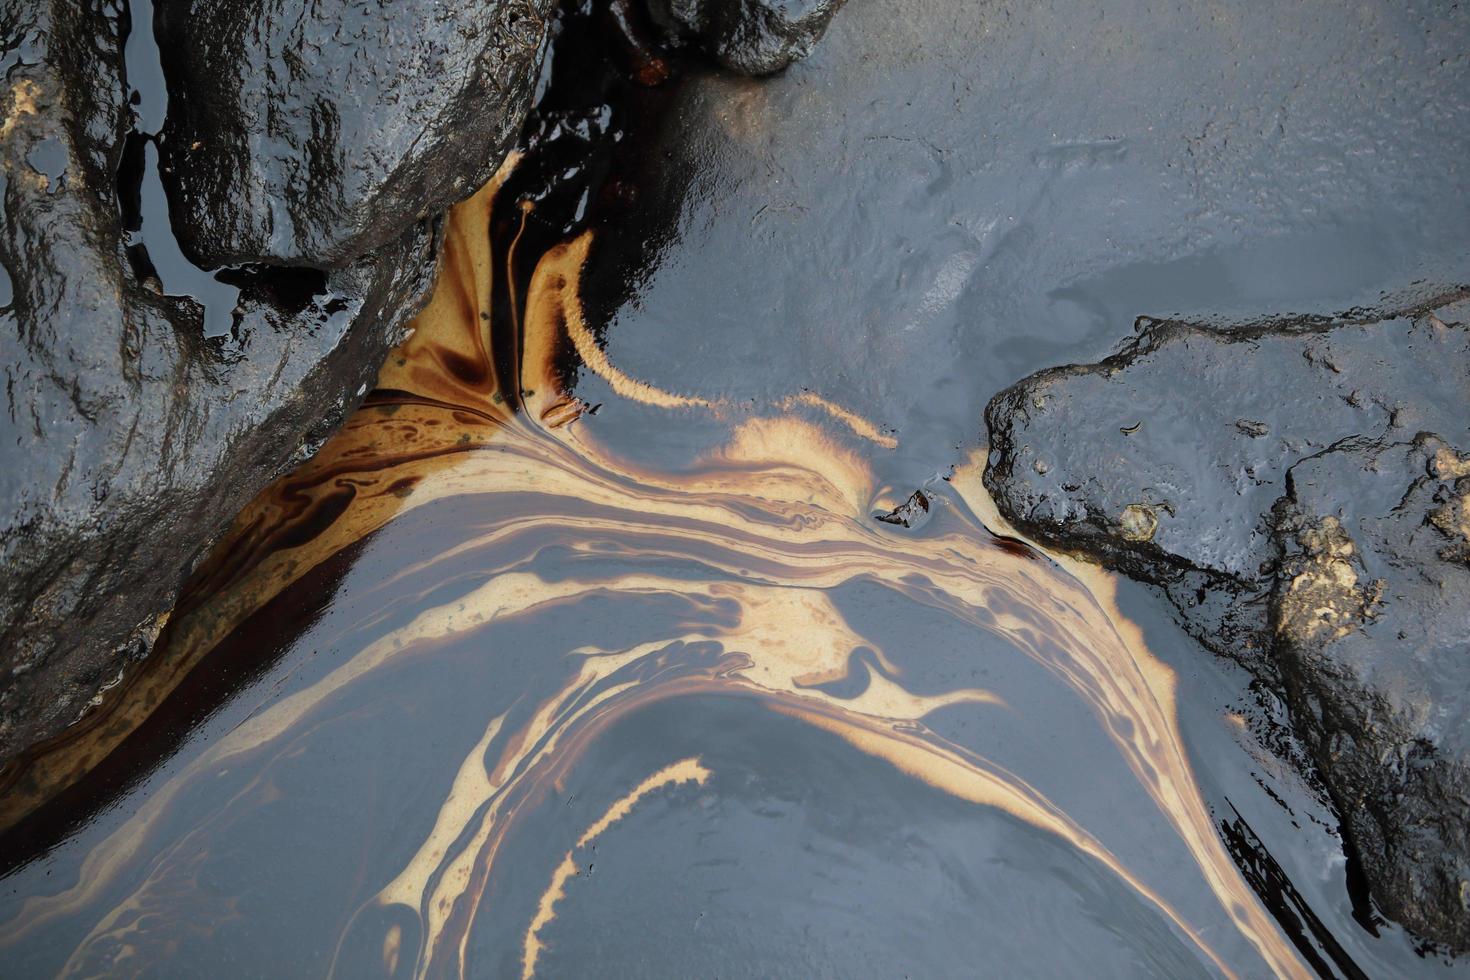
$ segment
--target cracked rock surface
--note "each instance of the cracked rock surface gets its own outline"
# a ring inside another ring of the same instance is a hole
[[[9,82],[0,96],[1,263],[7,288],[0,297],[0,342],[5,410],[0,420],[0,701],[0,760],[70,724],[131,657],[145,654],[183,579],[245,502],[328,434],[357,402],[433,281],[434,237],[430,224],[418,223],[340,270],[308,279],[309,289],[270,272],[243,278],[230,338],[205,338],[201,305],[188,297],[168,296],[129,266],[114,182],[129,125],[119,20],[108,4],[24,0],[12,5],[0,46]]]
[[[189,0],[159,5],[150,23],[111,0],[15,0],[0,15],[0,334],[6,410],[0,423],[0,763],[75,721],[133,657],[145,656],[180,585],[239,509],[273,478],[310,454],[359,401],[434,283],[437,217],[498,170],[536,93],[554,3],[549,0],[497,0],[448,4],[433,0]],[[684,22],[727,65],[763,72],[805,54],[839,4],[762,4],[743,1],[702,5]],[[150,177],[159,187],[150,231],[146,224]]]
[[[1051,546],[1093,556],[1111,568],[1163,588],[1192,632],[1214,650],[1237,658],[1284,694],[1301,737],[1340,813],[1347,841],[1361,860],[1376,900],[1387,914],[1430,938],[1461,948],[1470,947],[1470,563],[1470,304],[1455,296],[1402,316],[1285,322],[1228,330],[1146,320],[1116,354],[1099,363],[1041,371],[994,398],[986,412],[992,450],[985,482],[1008,520]]]
[[[435,0],[322,0],[304,5],[272,0],[190,0],[161,5],[158,27],[170,102],[163,147],[175,223],[186,250],[206,265],[258,262],[339,268],[398,237],[405,228],[466,197],[492,176],[515,138],[531,104],[552,4],[549,0],[490,0],[448,4]]]

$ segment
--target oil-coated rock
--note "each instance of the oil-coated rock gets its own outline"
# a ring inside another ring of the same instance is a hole
[[[164,295],[156,278],[128,259],[115,182],[131,119],[124,86],[120,23],[110,4],[22,0],[0,41],[6,87],[0,91],[0,179],[4,213],[0,228],[0,363],[5,411],[0,416],[0,720],[0,760],[71,723],[133,655],[145,653],[182,580],[242,505],[331,428],[356,403],[432,281],[434,251],[432,225],[417,224],[359,262],[329,274],[263,270],[241,271],[228,336],[206,338],[203,308],[190,297]]]
[[[992,450],[985,482],[1009,520],[1052,546],[1091,554],[1117,570],[1162,587],[1203,642],[1242,661],[1284,692],[1296,728],[1342,816],[1347,841],[1362,860],[1375,897],[1385,912],[1432,939],[1470,948],[1470,585],[1470,478],[1470,304],[1461,300],[1401,317],[1330,322],[1292,322],[1219,332],[1181,323],[1145,323],[1119,353],[1099,363],[1042,371],[995,397],[986,411]]]
[[[548,0],[481,0],[467,4],[437,0],[190,0],[161,6],[158,27],[170,101],[162,153],[175,223],[187,251],[207,266],[259,262],[339,268],[398,237],[406,228],[473,192],[493,174],[517,133],[531,102],[552,3]]]
[[[1296,728],[1330,786],[1348,837],[1371,876],[1379,905],[1420,930],[1464,948],[1470,940],[1470,658],[1470,569],[1465,549],[1470,540],[1470,462],[1437,436],[1424,434],[1408,442],[1351,439],[1296,464],[1289,472],[1288,491],[1272,516],[1280,555],[1271,601],[1271,625]]]
[[[647,0],[648,12],[667,38],[676,43],[694,42],[725,67],[744,74],[759,75],[774,73],[809,54],[844,0]]]

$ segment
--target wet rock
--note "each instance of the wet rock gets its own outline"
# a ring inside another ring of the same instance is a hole
[[[916,490],[901,504],[884,514],[876,515],[876,521],[912,529],[920,526],[927,521],[931,507],[930,500],[923,490]]]
[[[5,411],[0,417],[0,751],[0,760],[71,723],[132,656],[145,653],[182,580],[246,500],[329,432],[362,395],[433,279],[433,225],[419,223],[351,266],[328,273],[240,269],[228,336],[205,338],[203,309],[190,297],[164,295],[157,280],[127,256],[115,181],[131,120],[124,82],[119,19],[108,4],[26,0],[12,5],[0,46],[7,86],[0,93],[0,257],[9,287],[0,310],[0,346]],[[35,167],[36,151],[44,146],[47,166]]]
[[[651,17],[672,43],[696,43],[723,66],[743,74],[760,75],[774,73],[809,54],[844,0],[648,0],[647,4]]]
[[[632,376],[669,390],[765,401],[808,387],[900,436],[897,450],[874,457],[878,483],[915,488],[973,437],[994,393],[1044,367],[1104,358],[1138,312],[1204,312],[1244,323],[1285,310],[1328,314],[1366,304],[1423,277],[1434,283],[1470,281],[1470,196],[1464,193],[1470,136],[1470,59],[1461,58],[1470,29],[1470,6],[1426,2],[1356,8],[1351,18],[1332,0],[1252,5],[1224,18],[1214,6],[1126,0],[1087,12],[1064,0],[998,6],[965,0],[930,0],[903,6],[850,2],[834,17],[810,58],[756,84],[727,72],[691,72],[664,89],[669,101],[645,142],[636,204],[614,238],[646,243],[639,257],[623,246],[594,249],[583,279],[609,296],[588,306],[589,322],[606,323],[607,354]]]
[[[1411,315],[1372,320],[1282,323],[1220,332],[1180,323],[1145,322],[1118,353],[1098,364],[1045,370],[995,397],[985,413],[993,446],[985,482],[1008,519],[1053,547],[1090,554],[1117,570],[1160,586],[1180,610],[1182,620],[1206,645],[1240,660],[1284,693],[1296,726],[1341,814],[1348,842],[1360,857],[1383,911],[1432,939],[1470,948],[1470,746],[1470,569],[1465,560],[1470,539],[1470,389],[1470,303],[1458,301]]]
[[[1427,934],[1465,947],[1470,941],[1470,725],[1470,570],[1452,546],[1465,541],[1463,523],[1444,527],[1434,515],[1464,508],[1470,481],[1449,479],[1435,467],[1436,456],[1455,453],[1437,436],[1422,435],[1407,444],[1353,439],[1292,467],[1287,493],[1273,515],[1281,557],[1272,595],[1271,623],[1297,730],[1326,778],[1350,840],[1372,876],[1375,895],[1383,909]]]
[[[170,100],[162,154],[174,218],[187,252],[208,266],[259,262],[339,268],[400,236],[406,228],[473,192],[494,174],[530,108],[552,4],[549,0],[480,0],[467,4],[434,0],[318,0],[312,4],[274,0],[191,0],[161,5],[158,27]]]

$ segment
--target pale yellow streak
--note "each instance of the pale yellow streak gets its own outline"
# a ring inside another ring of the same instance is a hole
[[[127,718],[104,719],[95,736],[35,761],[27,775],[36,794],[0,793],[0,828],[12,826],[41,800],[97,765],[133,730],[136,721],[147,717],[217,642],[291,583],[348,544],[381,527],[403,510],[403,500],[388,493],[360,492],[354,499],[349,518],[298,547],[271,553],[236,587],[215,595],[183,622],[166,651],[154,651],[144,675],[125,689]],[[475,310],[488,310],[492,270],[490,247],[484,229],[488,226],[492,200],[522,158],[518,151],[510,153],[491,181],[449,213],[445,223],[445,264],[455,264],[458,276],[445,275],[415,322],[414,334],[399,347],[380,370],[379,388],[412,390],[427,361],[434,361],[433,344],[472,358],[489,347],[489,327],[472,313],[471,330],[465,330],[459,314],[466,290]],[[327,449],[292,475],[307,474],[335,463],[333,446],[361,450],[354,440],[365,432],[372,433],[383,416],[371,408],[358,411]],[[271,515],[273,505],[267,492],[251,506],[260,512],[243,514],[248,519]],[[440,460],[429,460],[414,466],[415,475],[443,467]],[[161,628],[170,616],[166,613],[156,625]]]
[[[701,462],[712,469],[700,482],[707,483],[709,491],[800,503],[849,519],[864,512],[872,483],[871,467],[855,453],[839,444],[829,434],[811,423],[794,417],[750,419],[736,427],[728,443],[702,457]],[[722,470],[735,479],[728,483],[721,479]],[[680,488],[687,494],[692,488],[686,484]]]
[[[668,785],[692,782],[704,785],[712,773],[702,765],[699,757],[692,757],[672,764],[647,778],[636,788],[618,801],[577,840],[577,848],[584,848],[607,830],[610,826],[626,817],[643,797],[656,790]]]
[[[549,364],[556,323],[559,318],[584,366],[608,383],[617,394],[632,401],[663,408],[697,408],[730,410],[734,407],[728,401],[673,393],[634,378],[613,364],[585,322],[577,286],[591,244],[592,233],[589,229],[574,239],[549,250],[536,269],[526,320],[528,337],[536,334],[535,347],[527,346],[531,364]],[[805,391],[776,400],[771,407],[784,412],[797,404],[815,408],[837,420],[859,437],[888,449],[897,447],[897,440],[860,415],[815,392]]]
[[[575,288],[592,239],[591,229],[578,237],[549,251],[541,263],[550,273],[555,272],[563,286],[557,297],[567,333],[583,364],[606,382],[619,395],[631,401],[663,408],[713,407],[713,402],[700,397],[674,394],[633,378],[615,366],[607,356],[586,324]]]
[[[628,664],[652,655],[674,642],[720,641],[727,651],[747,654],[750,664],[730,674],[731,684],[743,681],[761,690],[848,709],[892,721],[914,721],[944,706],[965,703],[1000,706],[1002,701],[987,690],[963,689],[926,697],[914,695],[881,675],[869,672],[869,683],[863,693],[846,700],[807,687],[813,675],[836,679],[845,676],[852,651],[869,643],[848,628],[825,591],[748,583],[684,582],[677,594],[735,601],[742,614],[739,624],[731,630],[697,629],[621,651],[581,648],[570,653],[585,659],[577,675],[564,686],[562,698],[544,704],[527,725],[520,743],[525,753],[540,745],[535,756],[524,754],[500,761],[495,775],[484,770],[484,752],[498,727],[493,726],[465,759],[430,837],[400,874],[378,894],[377,902],[418,908],[426,918],[425,945],[429,958],[458,899],[479,900],[468,894],[475,857],[487,847],[502,812],[497,803],[486,809],[474,840],[446,864],[431,897],[424,895],[444,856],[441,844],[459,838],[469,820],[504,789],[507,774],[526,769],[557,751],[559,734],[628,688],[618,686],[579,704],[575,713],[568,714],[568,704],[581,691]],[[549,584],[538,601],[526,601],[515,613],[535,611],[579,596],[616,589],[618,595],[667,594],[669,582],[653,576],[621,576],[603,581]],[[498,602],[496,619],[509,615],[495,580],[458,602],[461,620],[479,622],[484,604]],[[403,635],[423,638],[423,631],[410,624]],[[425,975],[430,961],[425,958],[418,975]],[[392,637],[379,644],[392,646]]]
[[[881,431],[866,418],[824,397],[813,392],[806,391],[780,400],[775,406],[779,409],[788,409],[794,405],[804,405],[822,410],[845,425],[855,434],[884,448],[893,449],[897,447],[897,438]]]
[[[433,829],[403,871],[378,893],[381,904],[404,904],[417,907],[422,896],[422,885],[442,862],[451,844],[469,824],[474,814],[496,790],[483,761],[490,744],[500,732],[504,719],[502,715],[495,717],[461,764],[447,797],[441,806]]]
[[[565,897],[567,883],[581,872],[573,859],[573,851],[586,847],[615,823],[625,818],[644,797],[664,787],[692,782],[703,786],[711,774],[696,756],[673,763],[648,777],[629,793],[615,802],[578,840],[573,850],[567,852],[563,860],[553,873],[550,884],[539,900],[537,911],[526,933],[523,946],[523,979],[527,980],[534,976],[537,961],[542,950],[546,948],[539,934],[555,918],[555,905]]]
[[[1177,680],[1173,672],[1149,650],[1140,628],[1123,613],[1117,602],[1118,578],[1094,563],[1074,556],[1049,552],[1004,520],[981,480],[989,450],[983,447],[973,451],[965,466],[956,468],[954,483],[972,510],[995,532],[1013,537],[1048,555],[1084,587],[1108,619],[1114,636],[1127,653],[1126,658],[1118,658],[1138,674],[1147,695],[1133,698],[1131,717],[1148,722],[1146,730],[1154,739],[1150,756],[1160,758],[1162,777],[1153,785],[1137,754],[1125,752],[1125,757],[1161,810],[1170,818],[1227,913],[1278,976],[1307,979],[1312,975],[1245,882],[1222,845],[1198,791],[1198,785],[1177,728],[1176,692]]]
[[[395,922],[385,934],[383,948],[383,960],[385,975],[390,977],[396,974],[401,952],[402,936],[402,927]]]
[[[628,540],[648,554],[692,555],[735,582],[670,580],[648,575],[549,583],[522,572],[502,572],[458,607],[426,610],[407,626],[374,642],[310,688],[273,705],[219,741],[151,795],[136,815],[86,857],[79,883],[58,896],[28,900],[11,938],[82,907],[121,871],[141,846],[153,821],[184,784],[239,754],[285,735],[328,696],[388,661],[509,617],[532,614],[598,591],[731,602],[742,612],[737,626],[696,628],[623,651],[584,650],[574,676],[517,733],[502,733],[494,722],[465,761],[426,843],[377,901],[410,905],[424,917],[424,950],[415,972],[423,977],[458,901],[470,922],[482,895],[472,884],[490,868],[515,814],[504,801],[517,776],[551,766],[578,725],[633,693],[633,683],[587,692],[622,666],[656,654],[674,640],[712,640],[748,661],[724,682],[761,693],[797,717],[841,733],[860,748],[974,802],[997,806],[1068,840],[1112,869],[1193,936],[1184,921],[1098,843],[1023,783],[912,733],[893,731],[894,721],[916,721],[946,703],[1002,704],[991,692],[969,689],[923,698],[871,669],[862,695],[842,700],[810,687],[846,676],[855,647],[877,648],[850,629],[822,590],[857,580],[874,581],[1004,637],[1071,686],[1094,711],[1142,786],[1175,828],[1223,908],[1276,974],[1303,977],[1305,968],[1244,883],[1218,840],[1184,752],[1174,710],[1174,676],[1148,652],[1138,631],[1116,608],[1112,580],[1094,567],[1057,555],[1060,568],[984,547],[980,525],[896,542],[868,520],[871,468],[827,431],[796,417],[748,419],[692,473],[663,473],[631,467],[577,425],[548,432],[498,407],[491,390],[452,393],[491,418],[482,427],[416,424],[449,420],[451,409],[411,404],[392,416],[369,408],[353,418],[335,460],[330,446],[312,467],[397,451],[394,425],[413,433],[415,458],[377,473],[353,473],[359,496],[347,515],[322,540],[270,557],[250,583],[201,620],[193,639],[199,646],[332,552],[408,508],[462,493],[535,491],[546,504],[543,516],[489,524],[453,551],[489,547],[509,535],[540,529],[581,546],[589,540]],[[561,328],[586,363],[625,398],[666,408],[717,407],[707,400],[666,393],[626,376],[608,361],[584,323],[574,287],[591,239],[584,236],[548,254],[538,267],[528,303],[525,378],[544,413],[562,404],[549,365]],[[385,387],[438,391],[437,349],[483,358],[490,342],[474,311],[484,308],[491,259],[481,226],[490,204],[485,198],[451,218],[451,246],[467,284],[443,279],[412,340],[384,372]],[[978,452],[951,481],[973,513],[993,529],[1006,530],[980,482],[985,454]],[[1050,632],[1043,644],[1023,617],[985,612],[993,591],[1039,615]],[[815,396],[808,401],[871,440],[841,409]],[[443,854],[479,812],[481,823],[466,846]],[[405,476],[417,479],[407,499],[385,491]],[[489,769],[484,755],[499,733],[507,748]],[[431,454],[466,445],[451,468]],[[456,936],[461,973],[469,929]],[[477,321],[467,330],[461,318],[468,308]]]
[[[767,689],[786,690],[801,686],[798,680],[831,673],[862,639],[854,634],[843,635],[841,621],[819,592],[807,590],[768,590],[732,583],[697,584],[679,583],[677,593],[733,597],[743,609],[752,610],[742,622],[778,624],[768,632],[752,626],[748,635],[723,637],[729,647],[768,652],[754,655],[752,666],[744,672],[751,681]],[[510,573],[487,582],[465,605],[464,611],[432,610],[423,614],[404,630],[378,641],[312,689],[294,696],[239,730],[224,745],[238,741],[245,747],[276,736],[292,725],[309,706],[417,641],[450,635],[507,614],[512,614],[582,593],[591,588],[614,588],[623,594],[669,590],[668,581],[630,577],[594,586],[569,582],[550,585],[523,573]],[[876,564],[871,555],[861,555],[870,536],[860,531],[851,543],[858,550],[851,567],[832,557],[802,561],[789,554],[789,543],[756,544],[733,540],[726,543],[732,550],[744,548],[747,554],[768,550],[772,558],[796,569],[805,565],[806,584],[820,588],[835,585],[860,573],[905,589],[903,577],[920,571],[962,602],[957,611],[964,615],[964,604],[984,605],[984,592],[962,562],[917,561],[912,567],[891,554]],[[1168,700],[1168,686],[1144,699],[1145,692],[1131,692],[1117,685],[1127,680],[1128,668],[1119,677],[1075,672],[1087,667],[1088,650],[1078,650],[1082,660],[1053,667],[1086,687],[1105,712],[1119,712],[1135,719],[1143,744],[1137,751],[1126,752],[1135,768],[1142,766],[1144,777],[1152,770],[1167,791],[1174,780],[1147,761],[1160,741],[1177,745],[1167,718],[1147,704],[1160,696]],[[527,467],[527,459],[513,460],[510,454],[485,454],[485,461],[506,480],[489,484],[508,488],[528,482],[545,492],[555,492],[563,482],[567,497],[619,499],[612,485],[591,485],[539,467]],[[719,517],[727,529],[741,526],[729,509],[687,498],[671,501],[654,495],[644,502],[650,513],[687,513],[707,519],[711,530],[693,535],[717,542],[728,531],[720,530]],[[925,702],[894,703],[895,684],[875,683],[848,709],[892,718],[914,714]],[[1214,858],[1229,859],[1200,846],[1195,826],[1181,825],[1181,834],[1197,854],[1212,860],[1201,863],[1212,884],[1233,898],[1243,892],[1211,867]],[[1039,562],[1015,570],[1014,584],[1026,584],[1034,574],[1044,575],[1035,585],[1040,600],[1058,584]],[[829,517],[791,535],[822,540],[838,529],[839,536],[853,534]],[[1000,617],[1001,631],[1011,633],[1024,648],[1025,624]],[[1170,789],[1159,802],[1167,813],[1180,814],[1182,796]],[[747,528],[753,541],[768,541],[771,530],[754,525]],[[955,551],[967,547],[961,540],[940,543]],[[1182,754],[1174,750],[1166,764],[1182,765]],[[1201,819],[1204,810],[1185,806],[1188,816]],[[1098,623],[1081,623],[1088,633],[1096,633]],[[801,496],[799,485],[781,496]],[[487,485],[482,471],[471,482]],[[647,522],[649,515],[635,518]]]
[[[1227,977],[1236,975],[1201,937],[1163,898],[1123,865],[1108,849],[1038,792],[1011,774],[991,772],[929,740],[910,739],[897,732],[880,732],[856,721],[832,716],[800,714],[783,704],[774,704],[772,709],[791,715],[838,736],[865,753],[883,759],[903,773],[958,798],[1000,810],[1028,824],[1062,838],[1078,850],[1097,860],[1149,901],[1180,929]]]
[[[483,808],[479,826],[468,843],[443,864],[432,894],[428,894],[429,881],[436,869],[430,861],[412,861],[375,899],[380,904],[402,903],[419,910],[424,922],[424,952],[414,976],[426,976],[439,940],[458,899],[470,902],[466,915],[472,917],[480,896],[470,891],[477,858],[487,867],[492,864],[500,844],[500,833],[508,823],[503,793],[517,772],[555,755],[569,726],[566,721],[569,705],[579,693],[622,667],[652,653],[664,644],[660,641],[615,654],[589,655],[576,674],[556,696],[541,705],[504,756],[488,771],[485,780],[466,780],[458,787],[478,790],[480,797],[463,796],[453,815],[468,817]],[[631,684],[613,686],[582,702],[577,717],[584,715],[630,690]],[[457,952],[462,971],[468,931],[460,936]],[[483,763],[483,755],[472,752],[461,768]]]

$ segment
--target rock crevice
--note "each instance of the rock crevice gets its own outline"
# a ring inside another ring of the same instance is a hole
[[[275,477],[310,454],[360,400],[433,284],[439,215],[494,174],[517,136],[536,92],[554,0],[496,0],[447,4],[434,0],[188,0],[133,9],[102,0],[14,0],[0,20],[0,343],[5,411],[0,422],[0,761],[71,724],[132,659],[146,654],[183,581],[242,506]],[[806,52],[837,7],[732,0],[700,5],[699,39],[729,65],[766,72]]]

